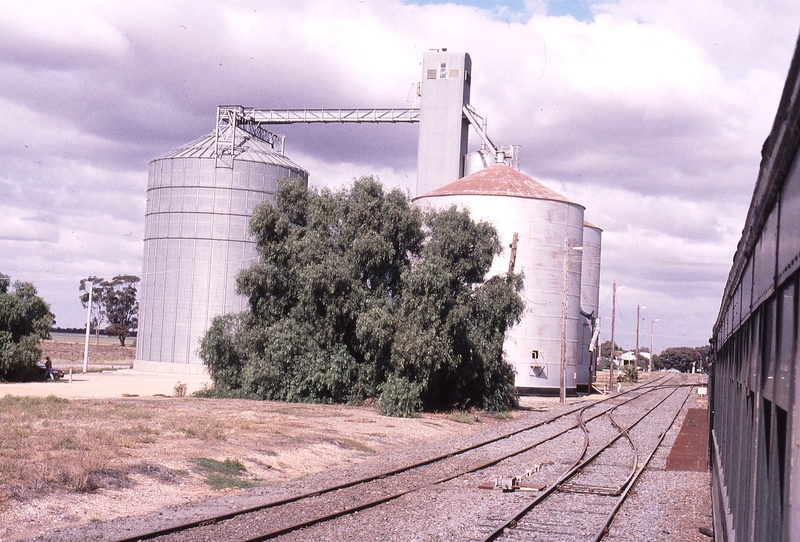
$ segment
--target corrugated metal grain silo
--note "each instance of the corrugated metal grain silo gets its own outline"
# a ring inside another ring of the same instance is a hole
[[[307,182],[308,173],[273,148],[269,143],[236,128],[232,157],[229,153],[226,163],[218,162],[215,149],[217,140],[213,132],[151,161],[149,167],[145,229],[143,274],[140,291],[140,313],[135,368],[150,371],[182,373],[200,373],[204,368],[196,353],[201,339],[215,316],[225,313],[243,311],[248,300],[236,293],[236,277],[240,270],[249,265],[256,256],[255,243],[247,228],[255,206],[266,200],[273,200],[278,178],[300,178]]]
[[[485,220],[494,224],[505,247],[511,245],[514,234],[518,234],[515,271],[524,273],[524,289],[521,293],[527,306],[522,321],[508,333],[505,348],[508,359],[516,369],[516,386],[521,394],[558,394],[560,383],[561,340],[562,334],[562,305],[565,252],[568,258],[566,387],[568,395],[576,392],[580,316],[581,252],[565,249],[565,238],[571,248],[582,246],[584,229],[584,207],[570,200],[501,162],[413,199],[416,205],[442,209],[454,205],[463,208],[469,208],[474,219]],[[496,259],[490,274],[508,272],[510,248]]]
[[[581,308],[583,313],[591,315],[592,319],[585,317],[581,320],[580,360],[578,366],[578,391],[589,391],[596,371],[595,362],[597,355],[597,351],[590,351],[589,346],[592,341],[596,326],[599,326],[599,301],[602,229],[585,221],[584,225],[582,266],[581,277]]]

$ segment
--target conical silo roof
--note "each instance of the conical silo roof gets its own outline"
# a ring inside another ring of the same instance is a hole
[[[594,224],[587,221],[584,221],[584,227],[593,228],[600,231],[604,231],[600,227]]]
[[[448,196],[461,196],[465,195],[514,197],[562,202],[570,204],[579,205],[528,176],[503,163],[498,163],[420,196],[414,199]]]
[[[237,128],[236,133],[236,144],[234,148],[234,159],[271,164],[285,167],[304,172],[306,171],[285,156],[274,150],[270,144]],[[215,132],[212,132],[198,138],[156,158],[152,161],[174,158],[215,158],[216,142]],[[224,144],[229,147],[231,143]]]

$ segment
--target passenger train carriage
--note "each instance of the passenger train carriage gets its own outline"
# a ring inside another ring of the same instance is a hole
[[[796,399],[800,391],[800,368],[798,364],[798,302],[800,271],[800,120],[800,49],[796,48],[773,127],[763,147],[761,167],[742,235],[736,251],[711,341],[716,351],[710,393],[712,488],[716,540],[800,541],[800,414]]]

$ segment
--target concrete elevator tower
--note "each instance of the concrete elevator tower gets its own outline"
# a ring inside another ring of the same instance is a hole
[[[471,81],[471,59],[467,53],[450,53],[444,50],[425,53],[423,57],[419,137],[418,148],[418,171],[416,195],[420,196],[462,178],[464,170],[464,157],[467,151],[469,121],[465,117],[463,111],[465,105],[469,104]]]

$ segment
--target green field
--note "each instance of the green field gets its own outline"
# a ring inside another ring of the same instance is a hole
[[[51,332],[51,339],[55,341],[64,342],[70,342],[84,344],[85,340],[85,334],[58,332]],[[99,335],[99,345],[119,345],[119,338],[111,336]],[[126,340],[126,346],[134,345],[135,338],[129,337]],[[93,333],[90,337],[90,345],[95,345],[97,340]]]

